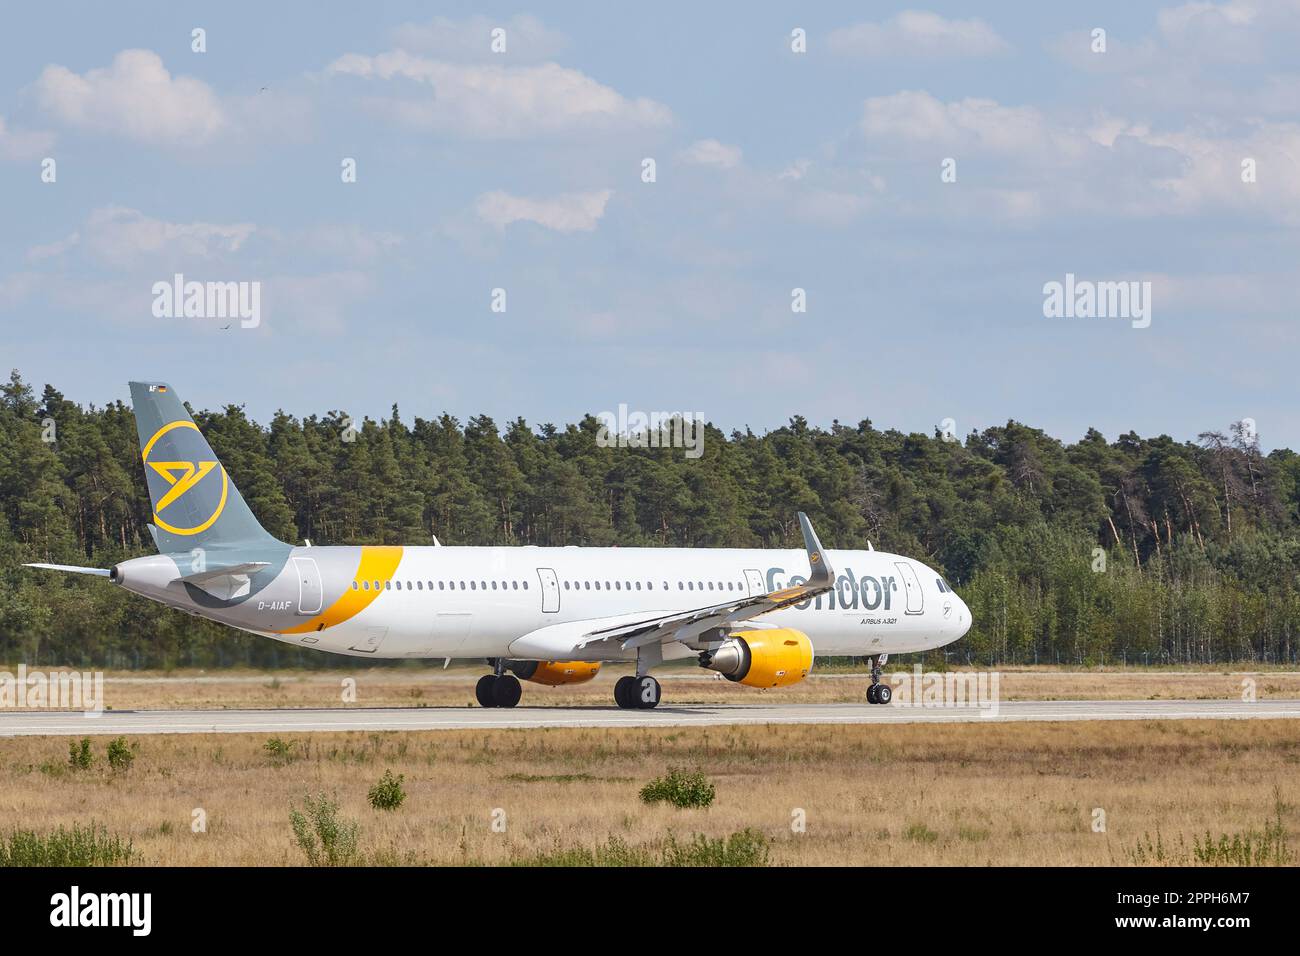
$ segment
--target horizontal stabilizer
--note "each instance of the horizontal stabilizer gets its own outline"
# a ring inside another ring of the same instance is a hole
[[[29,567],[107,577],[111,574],[108,569],[93,568],[77,566],[72,566],[44,563],[28,563],[23,566]]]

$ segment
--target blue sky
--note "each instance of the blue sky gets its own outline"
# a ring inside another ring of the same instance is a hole
[[[127,379],[169,379],[198,408],[240,403],[262,422],[276,409],[382,415],[396,401],[406,418],[449,413],[560,422],[627,404],[633,409],[697,411],[722,428],[776,428],[792,415],[928,432],[950,418],[960,434],[1016,418],[1073,441],[1088,427],[1186,438],[1249,416],[1266,447],[1297,446],[1295,281],[1300,211],[1300,2],[1048,5],[884,4],[672,4],[477,8],[467,4],[225,4],[208,11],[176,4],[44,4],[9,10],[0,51],[0,359],[39,385],[51,382],[82,403],[125,398]],[[261,282],[262,324],[249,330],[212,319],[154,318],[151,287],[179,271],[191,280]],[[1094,281],[1151,281],[1153,321],[1043,317],[1043,285],[1069,273]],[[357,183],[340,182],[344,157],[357,160]],[[490,311],[491,289],[506,289],[507,312]],[[807,312],[791,312],[791,289],[806,289]],[[193,28],[206,30],[207,53],[191,51]],[[505,29],[506,53],[490,50],[492,28]],[[57,182],[40,181],[45,157],[57,161]],[[791,51],[793,29],[806,31],[807,52]],[[956,182],[940,181],[944,159],[956,160]],[[641,181],[644,158],[656,160],[656,182]],[[1106,52],[1092,52],[1094,28],[1106,30]],[[1254,160],[1257,181],[1242,182],[1242,159]]]

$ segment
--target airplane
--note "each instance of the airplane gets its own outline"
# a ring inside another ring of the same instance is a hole
[[[972,624],[970,610],[939,573],[912,558],[873,550],[825,550],[805,513],[798,513],[804,549],[485,547],[416,546],[296,546],[278,540],[260,525],[174,390],[165,383],[131,382],[130,389],[154,519],[149,526],[158,554],[122,561],[107,569],[36,563],[28,567],[103,576],[120,588],[187,613],[285,643],[360,658],[486,659],[492,670],[476,683],[476,700],[483,707],[515,707],[522,697],[521,681],[553,686],[593,680],[604,662],[635,662],[635,672],[616,681],[613,698],[620,708],[649,709],[660,704],[661,688],[649,671],[668,661],[696,658],[699,666],[748,687],[768,688],[792,685],[809,675],[815,654],[867,656],[871,669],[868,702],[888,705],[892,694],[880,673],[890,654],[932,650],[962,638]]]

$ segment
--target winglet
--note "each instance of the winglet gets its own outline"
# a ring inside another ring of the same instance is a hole
[[[834,583],[835,573],[828,560],[814,529],[805,513],[799,511],[798,516],[810,567],[810,576],[807,584],[815,586],[828,586]]]

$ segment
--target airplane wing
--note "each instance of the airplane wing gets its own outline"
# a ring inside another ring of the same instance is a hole
[[[604,642],[617,643],[624,650],[660,643],[678,642],[691,643],[711,631],[795,605],[827,592],[834,586],[835,574],[806,515],[800,511],[798,515],[810,566],[808,582],[759,595],[738,598],[733,601],[692,610],[637,618],[633,616],[554,625],[523,637],[517,644],[524,646],[543,643],[547,645],[567,644],[576,651]]]

